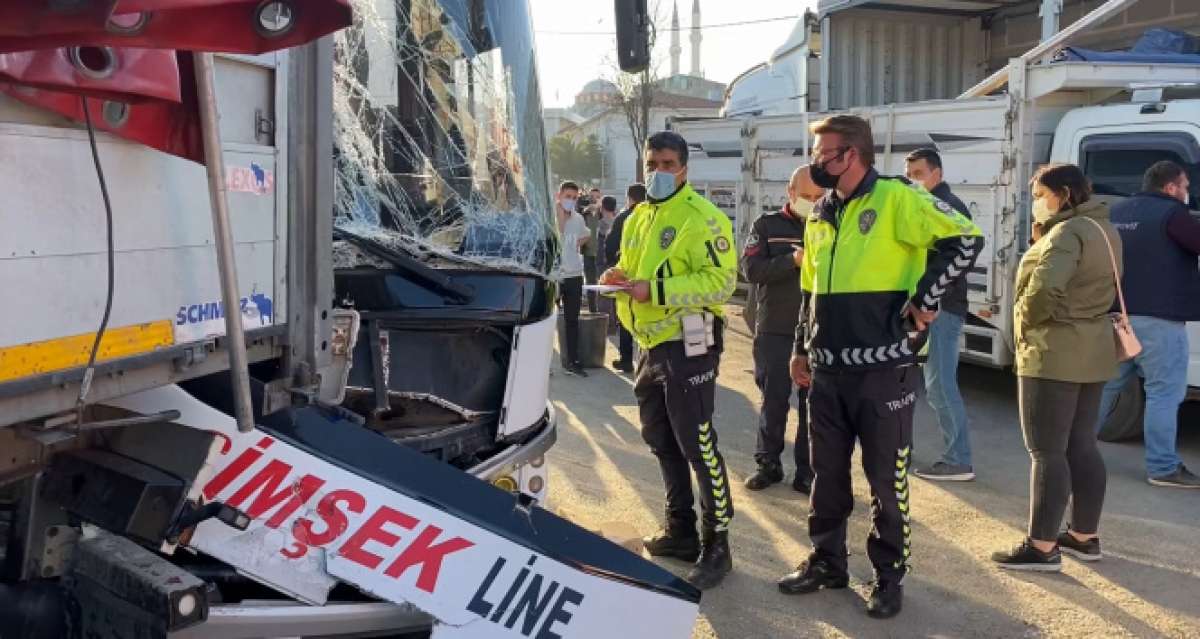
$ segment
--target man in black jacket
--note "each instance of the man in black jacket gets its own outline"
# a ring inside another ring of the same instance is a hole
[[[623,228],[626,221],[635,207],[646,199],[646,187],[640,183],[633,183],[627,189],[627,198],[626,207],[614,218],[612,227],[606,237],[604,248],[605,263],[609,265],[616,265],[619,259]],[[632,336],[626,328],[618,323],[618,333],[619,359],[612,362],[613,368],[621,372],[628,373],[633,373],[633,341]]]
[[[804,166],[794,171],[787,188],[788,201],[779,212],[762,215],[755,221],[743,251],[741,266],[744,277],[754,286],[756,310],[753,350],[755,381],[762,394],[755,458],[758,470],[746,480],[745,485],[749,490],[760,490],[783,480],[784,474],[781,458],[793,385],[788,366],[800,310],[802,294],[799,281],[799,267],[802,262],[805,219],[812,206],[825,192],[812,182],[808,167]],[[808,446],[807,393],[805,388],[798,387],[799,420],[794,449],[796,472],[792,485],[795,490],[807,494],[811,491],[812,476]]]
[[[1122,286],[1132,326],[1144,349],[1133,360],[1121,363],[1117,377],[1106,385],[1101,403],[1101,420],[1109,413],[1118,395],[1135,374],[1143,376],[1146,402],[1143,423],[1147,479],[1154,486],[1200,489],[1200,479],[1183,465],[1176,448],[1179,406],[1186,396],[1190,345],[1185,322],[1200,320],[1200,275],[1197,271],[1197,257],[1200,253],[1200,224],[1188,212],[1189,178],[1185,170],[1174,162],[1164,161],[1151,166],[1144,176],[1143,191],[1111,207],[1111,222],[1120,234],[1125,258]]]
[[[933,463],[917,467],[912,474],[925,479],[937,481],[970,481],[974,479],[966,409],[958,386],[957,375],[960,348],[959,343],[968,310],[966,277],[964,277],[948,288],[941,299],[939,313],[929,328],[928,357],[924,367],[927,400],[934,412],[943,436],[944,448],[939,459]],[[943,177],[943,165],[939,154],[933,148],[913,150],[906,158],[906,172],[908,179],[923,186],[933,195],[969,219],[971,215],[968,207],[951,192]]]

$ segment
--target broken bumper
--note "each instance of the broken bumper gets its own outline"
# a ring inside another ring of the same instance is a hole
[[[546,454],[556,441],[557,435],[556,413],[552,404],[547,402],[546,411],[540,423],[531,436],[525,439],[523,443],[514,443],[487,460],[471,468],[469,472],[476,477],[490,482],[501,476],[514,473],[521,467]]]
[[[434,624],[434,618],[411,605],[386,603],[334,603],[321,606],[312,606],[290,601],[260,601],[231,605],[213,605],[206,622],[168,635],[173,639],[206,639],[212,637],[232,639],[254,639],[266,637],[305,637],[312,638],[381,633],[398,633],[429,630]],[[489,482],[506,475],[511,475],[538,457],[543,457],[555,443],[557,435],[556,413],[552,404],[547,402],[546,411],[540,423],[531,428],[532,434],[521,443],[512,444],[494,456],[470,469],[472,475]]]

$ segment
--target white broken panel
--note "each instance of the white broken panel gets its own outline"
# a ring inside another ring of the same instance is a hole
[[[216,433],[223,442],[213,461],[213,473],[202,489],[204,497],[240,508],[253,519],[244,532],[212,519],[199,524],[188,545],[227,563],[254,580],[306,602],[321,605],[338,579],[387,601],[412,604],[439,620],[436,636],[446,638],[544,637],[650,639],[689,636],[698,611],[698,604],[629,583],[577,569],[415,499],[389,489],[261,431],[241,434],[232,418],[201,403],[174,385],[129,396],[118,404],[145,414],[170,408],[181,411],[180,424]]]

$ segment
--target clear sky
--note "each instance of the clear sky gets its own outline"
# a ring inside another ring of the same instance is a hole
[[[613,0],[530,0],[534,23],[541,89],[545,106],[569,106],[585,83],[597,77],[610,77],[616,74]],[[744,25],[719,27],[710,25],[760,20],[792,15],[802,15],[806,7],[815,7],[816,0],[700,0],[702,30],[701,67],[706,78],[726,83],[753,65],[764,61],[790,34],[797,20],[781,20]],[[657,9],[662,22],[653,53],[661,76],[669,75],[670,19],[672,0],[649,0],[651,11]],[[680,20],[681,71],[686,74],[690,68],[691,53],[690,36],[692,0],[677,0]],[[601,35],[583,35],[578,32],[597,33]]]

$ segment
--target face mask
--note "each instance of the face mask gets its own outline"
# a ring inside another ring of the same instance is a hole
[[[563,209],[568,212],[573,212],[576,207],[576,200],[572,199],[563,199],[560,204]]]
[[[814,204],[802,198],[796,198],[789,201],[792,213],[799,217],[804,217],[811,213],[814,206]]]
[[[845,170],[841,173],[837,174],[833,174],[825,168],[828,163],[839,159],[844,155],[845,151],[820,164],[814,163],[810,165],[810,173],[812,181],[818,186],[825,189],[832,189],[836,188],[841,177]]]
[[[676,174],[664,171],[652,171],[648,177],[647,192],[648,196],[656,200],[664,200],[673,194],[676,189]]]
[[[1035,221],[1042,225],[1059,212],[1050,208],[1048,202],[1045,198],[1040,198],[1033,201],[1032,211]]]

